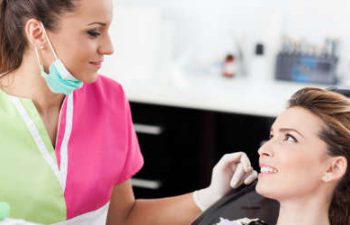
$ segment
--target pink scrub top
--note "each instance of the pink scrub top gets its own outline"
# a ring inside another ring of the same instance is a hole
[[[53,147],[43,122],[32,101],[27,99],[12,96],[0,91],[0,176],[2,180],[0,187],[0,201],[6,201],[11,207],[11,217],[46,224],[64,222],[61,224],[105,224],[108,207],[112,192],[114,186],[129,179],[140,170],[143,164],[143,160],[133,126],[129,105],[122,88],[117,82],[105,77],[99,76],[98,80],[91,84],[86,84],[65,98],[61,109],[55,150]]]

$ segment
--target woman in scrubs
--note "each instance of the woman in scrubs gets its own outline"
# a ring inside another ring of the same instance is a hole
[[[108,31],[112,18],[112,0],[0,0],[0,179],[0,200],[8,203],[11,208],[11,217],[46,224],[60,223],[65,224],[153,224],[188,224],[204,210],[229,191],[230,187],[236,187],[244,182],[249,183],[257,177],[244,153],[236,153],[224,156],[213,170],[211,186],[198,191],[180,196],[155,200],[135,200],[130,182],[131,177],[143,166],[143,160],[132,124],[129,106],[121,86],[117,83],[97,73],[102,64],[104,56],[112,54],[113,50]]]

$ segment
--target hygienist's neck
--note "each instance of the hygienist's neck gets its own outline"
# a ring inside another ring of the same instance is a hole
[[[60,94],[56,94],[50,91],[47,85],[45,80],[40,76],[40,70],[35,58],[23,57],[23,61],[20,67],[16,70],[4,76],[1,80],[2,88],[7,94],[23,98],[31,99],[34,103],[40,113],[47,113],[52,110],[56,109],[60,109],[63,102],[65,96]]]
[[[303,199],[296,199],[290,200],[280,201],[280,208],[278,220],[276,225],[296,225],[294,224],[303,225],[330,225],[329,216],[329,207],[330,203],[324,197],[314,196],[312,197],[306,197]]]

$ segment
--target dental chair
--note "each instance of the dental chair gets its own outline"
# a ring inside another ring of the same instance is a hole
[[[343,88],[331,87],[327,89],[327,90],[336,92],[345,96],[348,98],[350,98],[350,89]]]
[[[241,219],[246,217],[251,219],[258,218],[264,221],[269,225],[276,225],[279,209],[279,205],[277,201],[265,198],[258,194],[257,194],[255,190],[256,182],[248,186],[245,186],[238,190],[231,192],[205,211],[205,212],[192,223],[192,225],[213,225],[217,224],[220,220],[220,218],[223,218],[231,220]]]

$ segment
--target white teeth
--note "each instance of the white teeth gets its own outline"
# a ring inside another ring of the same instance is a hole
[[[269,167],[261,167],[260,172],[263,173],[268,174],[277,173],[278,172],[277,169],[276,169]]]

